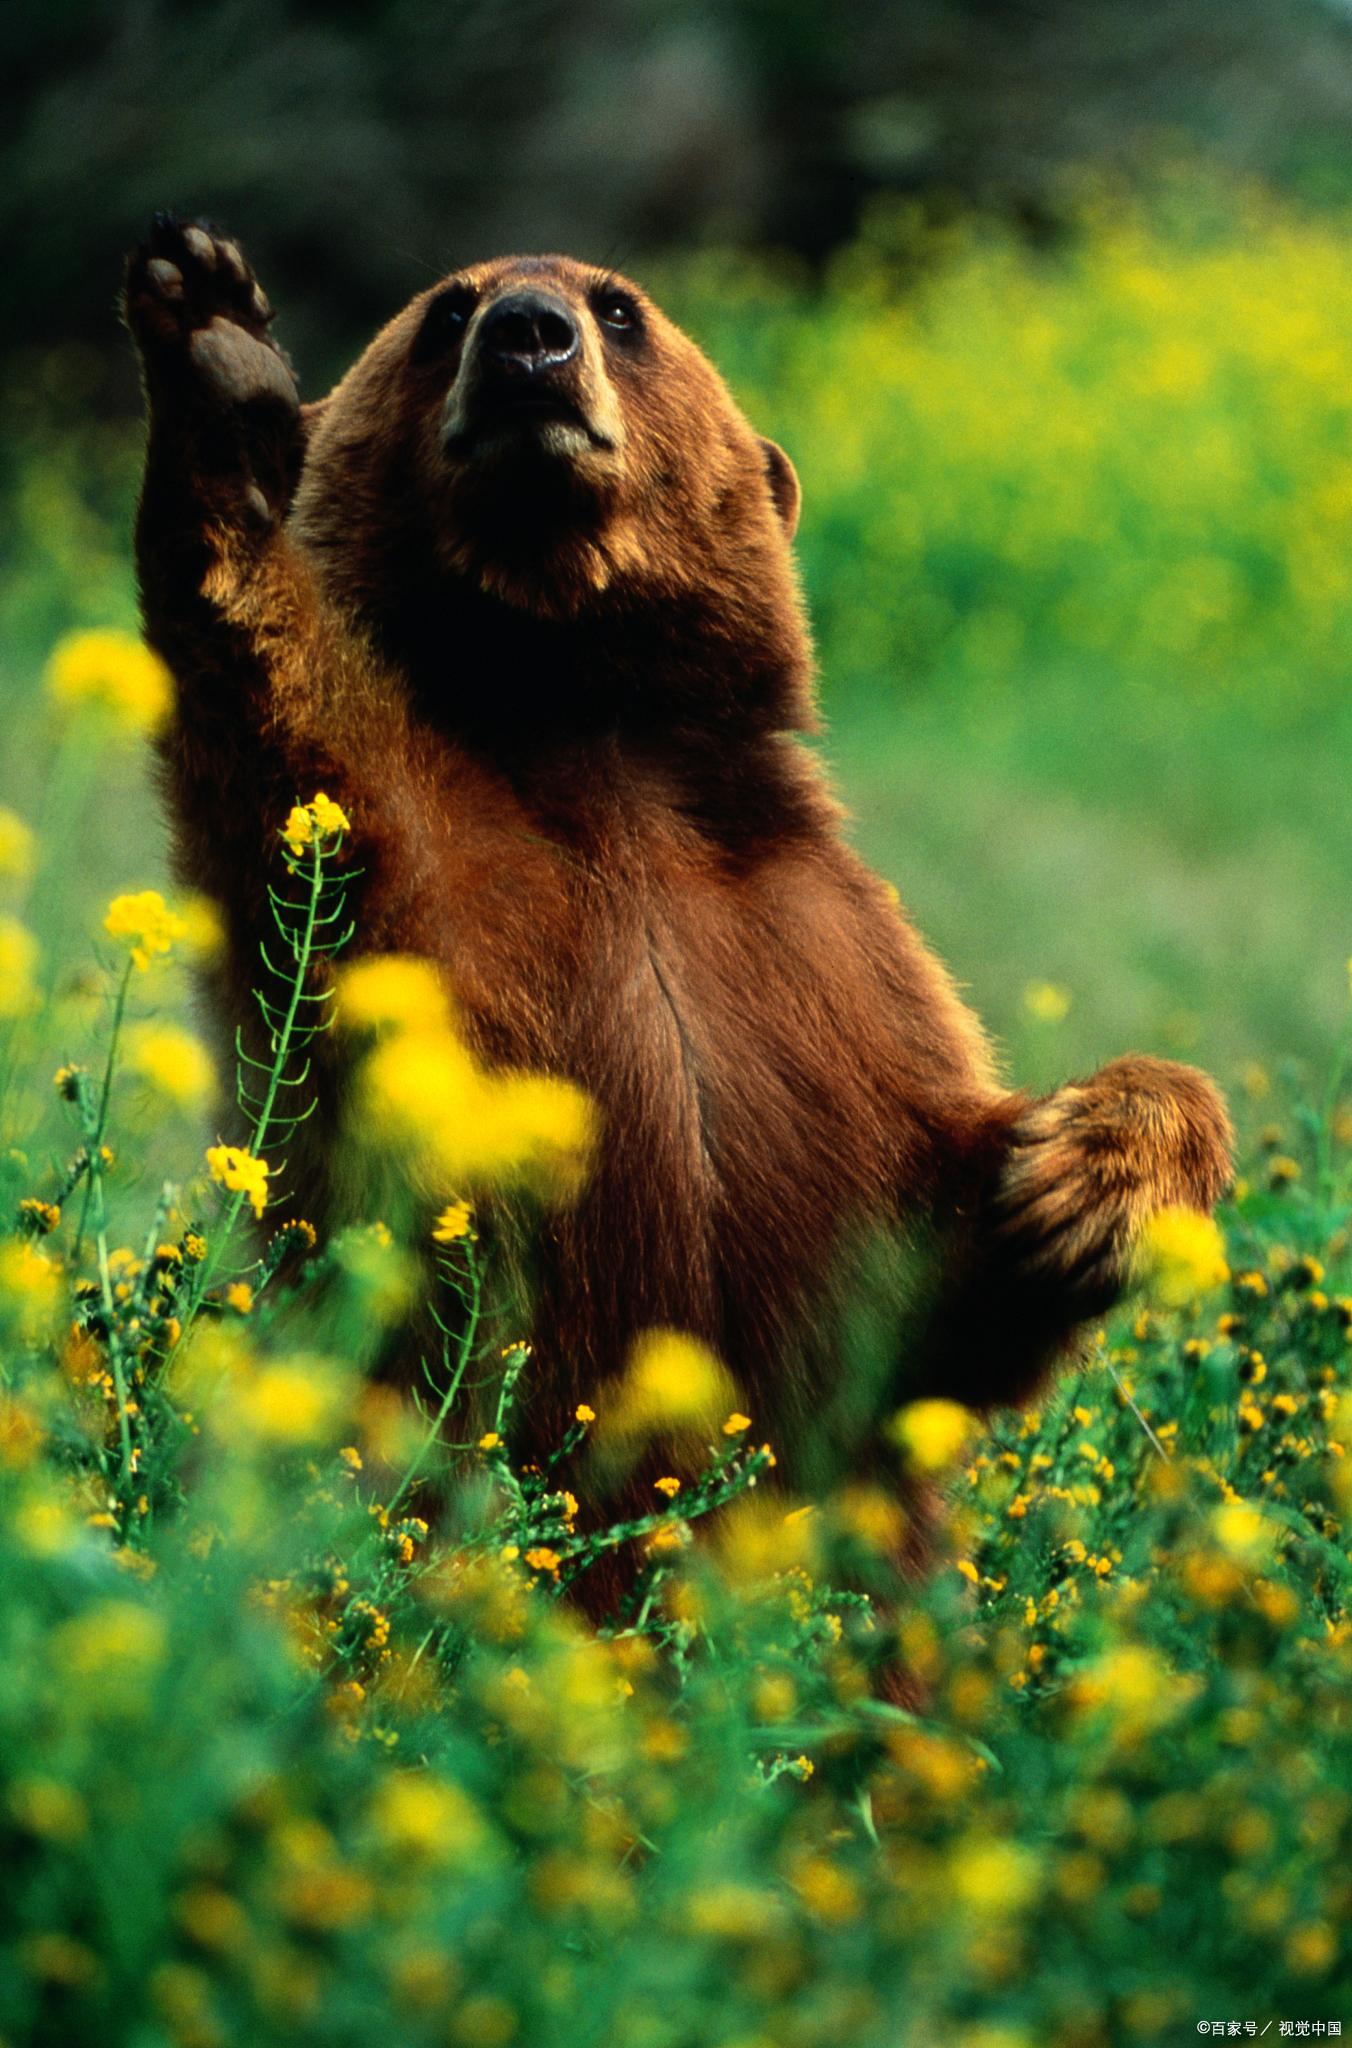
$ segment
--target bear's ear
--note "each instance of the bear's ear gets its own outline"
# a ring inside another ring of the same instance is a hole
[[[760,445],[766,468],[767,478],[776,508],[789,538],[793,537],[797,527],[801,505],[801,489],[797,475],[792,463],[782,448],[769,439],[761,438]]]

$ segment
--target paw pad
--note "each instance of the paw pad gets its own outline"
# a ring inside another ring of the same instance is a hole
[[[156,215],[147,241],[129,258],[124,301],[128,322],[145,355],[153,379],[186,379],[204,396],[221,405],[238,406],[263,398],[294,409],[299,401],[289,361],[267,333],[274,311],[236,243],[200,223],[183,223],[170,214]]]

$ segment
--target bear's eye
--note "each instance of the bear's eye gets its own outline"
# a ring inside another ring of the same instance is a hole
[[[477,304],[477,295],[469,286],[457,285],[438,295],[427,308],[415,345],[415,351],[420,358],[431,356],[455,345],[463,335]]]
[[[632,331],[640,325],[637,305],[625,294],[608,287],[598,295],[594,303],[597,318],[604,325],[616,331]]]

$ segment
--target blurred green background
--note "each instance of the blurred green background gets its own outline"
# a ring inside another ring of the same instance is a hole
[[[144,759],[126,744],[89,759],[59,730],[40,686],[46,652],[71,627],[134,622],[129,533],[140,437],[134,371],[114,310],[120,255],[158,205],[211,216],[239,234],[264,278],[308,394],[319,393],[408,295],[448,267],[513,247],[559,247],[632,271],[709,347],[758,426],[785,443],[805,483],[801,561],[819,637],[829,750],[862,849],[887,874],[1000,1037],[1016,1080],[1043,1083],[1133,1045],[1210,1064],[1258,1115],[1285,1062],[1316,1085],[1347,1000],[1352,747],[1352,7],[1317,0],[1007,5],[960,0],[821,8],[780,0],[295,4],[23,3],[0,21],[0,220],[13,290],[0,311],[1,504],[7,541],[0,579],[0,799],[43,830],[48,868],[28,905],[58,972],[78,972],[109,892],[162,880],[165,849]]]

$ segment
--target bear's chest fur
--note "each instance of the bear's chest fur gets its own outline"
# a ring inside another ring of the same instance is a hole
[[[541,1328],[584,1382],[613,1372],[633,1335],[658,1323],[695,1331],[729,1353],[781,1353],[787,1332],[819,1301],[846,1242],[898,1212],[898,1190],[936,1185],[936,1135],[954,1079],[955,1033],[936,1024],[934,970],[881,888],[830,833],[804,827],[762,841],[752,859],[680,802],[680,782],[660,763],[563,755],[523,778],[446,746],[417,773],[394,776],[361,928],[377,951],[386,927],[446,968],[464,1031],[489,1063],[562,1075],[585,1089],[601,1113],[597,1169],[580,1201],[548,1222],[540,1252]]]

